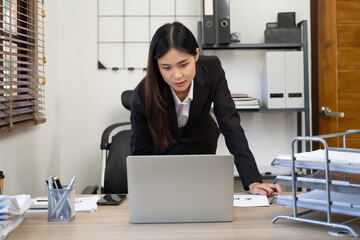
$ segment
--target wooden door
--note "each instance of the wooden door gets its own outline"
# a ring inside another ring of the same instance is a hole
[[[317,34],[312,37],[313,57],[312,89],[313,93],[312,98],[313,102],[312,107],[313,119],[313,135],[341,132],[351,129],[360,129],[360,0],[315,0],[311,2],[312,9],[313,29],[312,34]],[[321,107],[329,107],[332,112],[342,112],[346,115],[343,117],[335,117],[331,116],[326,118],[322,117],[319,113]],[[348,137],[348,147],[356,148],[360,148],[360,134]],[[342,147],[342,138],[330,140],[329,145],[335,147]]]

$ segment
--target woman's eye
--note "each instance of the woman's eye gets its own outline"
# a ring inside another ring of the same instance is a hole
[[[187,62],[186,64],[182,64],[181,63],[180,68],[185,68],[187,66]]]
[[[164,67],[162,68],[166,71],[168,71],[172,68],[168,67]]]

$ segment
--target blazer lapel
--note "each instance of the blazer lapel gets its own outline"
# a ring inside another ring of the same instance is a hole
[[[207,111],[207,109],[203,107],[208,101],[209,90],[205,85],[205,80],[200,68],[198,68],[197,71],[195,78],[193,82],[194,86],[193,95],[193,99],[191,103],[188,121],[186,127],[186,132],[190,131],[191,129],[195,124],[200,115],[202,115],[204,110]]]
[[[175,107],[175,103],[173,99],[172,95],[169,88],[168,89],[168,123],[169,129],[172,135],[173,136],[177,139],[179,139],[178,126],[177,115]]]

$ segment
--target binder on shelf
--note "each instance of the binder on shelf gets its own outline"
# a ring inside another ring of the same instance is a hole
[[[229,0],[216,0],[216,8],[217,18],[216,33],[217,43],[220,44],[229,44],[231,40],[230,27],[230,15]]]
[[[209,45],[215,44],[215,22],[214,5],[214,1],[216,0],[203,0],[203,36],[204,44],[211,44]]]
[[[304,78],[303,55],[303,51],[289,51],[285,53],[285,73],[286,97],[285,95],[286,108],[304,108]]]
[[[286,108],[285,95],[285,65],[284,60],[285,62],[284,52],[266,52],[265,62],[263,75],[262,94],[262,102],[263,106],[270,109],[279,108]]]

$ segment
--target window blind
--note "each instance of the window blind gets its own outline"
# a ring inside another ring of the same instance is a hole
[[[0,0],[0,95],[0,135],[46,122],[45,113],[45,97],[44,93],[45,77],[44,65],[46,62],[44,47],[44,20],[45,16],[43,0]]]

